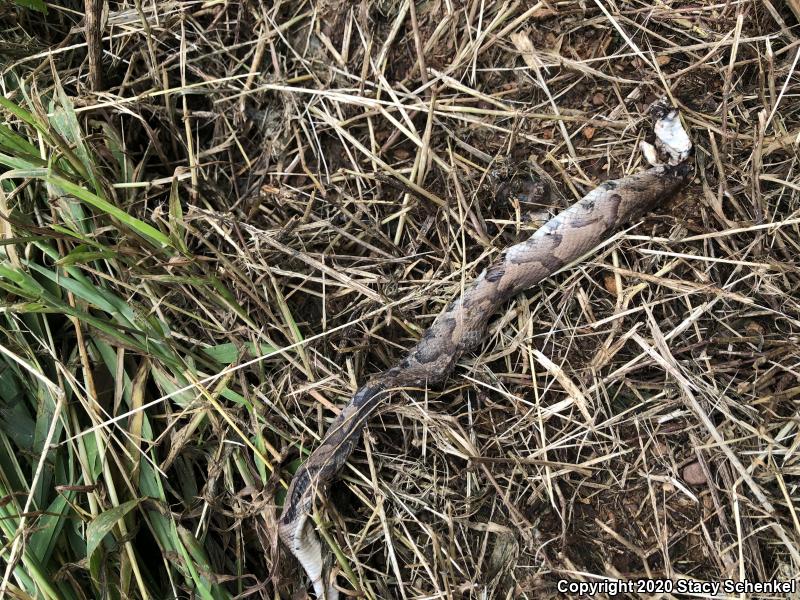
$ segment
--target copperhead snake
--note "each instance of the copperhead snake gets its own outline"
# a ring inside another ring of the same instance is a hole
[[[510,247],[486,269],[438,316],[419,341],[397,365],[370,378],[356,393],[335,419],[320,444],[298,470],[291,481],[278,525],[280,537],[305,570],[319,599],[336,600],[340,593],[326,572],[321,543],[310,519],[315,494],[324,490],[340,471],[351,454],[369,417],[389,392],[402,388],[439,384],[446,378],[461,355],[481,343],[490,317],[511,297],[535,285],[587,253],[623,225],[639,218],[661,201],[673,194],[688,180],[691,170],[687,161],[691,148],[691,142],[682,127],[677,112],[663,99],[653,104],[651,114],[655,121],[656,148],[643,141],[642,149],[652,168],[619,179],[606,181],[538,229],[528,240]],[[666,162],[660,164],[659,155],[666,157]]]

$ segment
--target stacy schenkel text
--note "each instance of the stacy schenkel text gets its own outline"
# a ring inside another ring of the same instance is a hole
[[[798,590],[797,579],[783,581],[777,580],[762,582],[743,580],[700,581],[696,580],[676,578],[677,579],[639,579],[626,581],[620,580],[604,579],[596,581],[577,581],[561,579],[557,583],[557,590],[561,593],[570,593],[590,596],[605,594],[612,596],[624,593],[680,593],[699,594],[715,596],[720,595],[750,593],[771,594],[794,593]]]

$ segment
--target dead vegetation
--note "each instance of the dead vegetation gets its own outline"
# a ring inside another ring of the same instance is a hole
[[[93,222],[121,259],[119,271],[85,266],[85,275],[168,327],[163,341],[181,357],[203,348],[250,348],[217,363],[170,363],[152,354],[139,404],[120,405],[121,396],[94,397],[106,412],[98,418],[90,393],[72,427],[100,426],[112,439],[134,426],[128,416],[111,425],[109,418],[144,406],[154,433],[141,449],[164,471],[162,511],[207,553],[203,574],[221,597],[287,598],[305,588],[304,576],[277,540],[274,520],[299,457],[315,446],[331,417],[365,378],[395,363],[449,300],[499,252],[601,181],[641,167],[638,143],[649,131],[645,107],[665,93],[679,106],[695,146],[696,177],[680,195],[603,246],[589,261],[516,298],[496,317],[481,351],[462,360],[444,388],[398,394],[370,427],[323,511],[328,541],[341,554],[339,584],[368,598],[557,598],[555,581],[653,577],[761,581],[797,578],[800,565],[798,503],[800,336],[799,27],[791,6],[768,0],[727,2],[502,2],[320,0],[315,2],[110,2],[101,20],[102,60],[89,60],[77,11],[52,7],[47,17],[7,10],[5,94],[14,103],[67,91],[96,164],[100,185],[118,207],[169,234],[181,251],[171,257],[145,251],[118,221],[97,214]],[[131,595],[192,596],[181,565],[152,531],[150,509],[130,513],[128,554],[108,549],[104,573],[116,583],[137,559],[144,574]],[[81,557],[68,554],[60,575],[77,589],[92,589]],[[549,186],[545,203],[508,191],[508,182],[530,177]],[[133,379],[147,351],[126,346],[119,364]],[[124,471],[124,460],[93,481],[78,478],[72,484],[105,486]],[[72,500],[78,506],[116,503],[86,490]],[[184,372],[190,393],[166,399],[182,382],[164,372]],[[152,495],[130,480],[119,500]],[[32,223],[46,229],[59,220],[36,213]],[[64,345],[79,335],[65,328]]]

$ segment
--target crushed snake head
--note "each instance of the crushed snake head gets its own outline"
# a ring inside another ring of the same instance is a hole
[[[691,175],[688,160],[692,144],[682,126],[678,112],[662,99],[651,108],[657,145],[647,145],[644,151],[651,168],[619,179],[606,181],[540,227],[530,238],[509,248],[440,313],[418,342],[396,366],[374,376],[357,391],[333,422],[319,445],[295,474],[290,485],[279,521],[280,537],[305,570],[319,599],[336,600],[339,594],[323,556],[323,549],[310,518],[316,494],[325,494],[327,485],[335,478],[351,454],[370,415],[393,389],[439,384],[446,378],[461,355],[482,342],[489,319],[508,299],[538,283],[584,256],[623,225],[640,217],[682,187]]]
[[[647,162],[653,166],[665,164],[674,166],[685,162],[689,157],[692,147],[691,141],[682,125],[678,111],[670,106],[666,98],[662,98],[651,105],[650,112],[654,120],[655,147],[644,141],[639,144]]]

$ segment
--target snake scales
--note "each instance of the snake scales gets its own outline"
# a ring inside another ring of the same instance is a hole
[[[419,341],[397,365],[369,379],[356,393],[333,422],[320,444],[296,473],[290,485],[279,524],[279,533],[283,541],[300,562],[311,580],[318,598],[337,600],[339,593],[331,581],[326,581],[321,544],[309,518],[315,494],[334,479],[352,453],[368,418],[388,392],[399,388],[437,384],[446,378],[461,355],[481,343],[489,318],[511,297],[543,280],[588,252],[621,226],[640,217],[683,185],[691,172],[687,160],[691,145],[674,110],[662,100],[653,105],[651,112],[655,120],[656,145],[668,159],[667,164],[657,164],[656,150],[648,144],[643,144],[644,154],[654,167],[620,179],[606,181],[541,227],[526,241],[508,248],[497,261],[481,273],[435,320]]]

